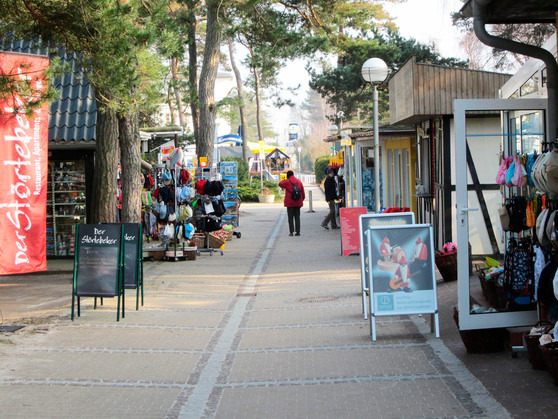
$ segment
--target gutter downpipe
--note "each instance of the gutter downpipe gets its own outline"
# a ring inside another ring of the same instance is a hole
[[[525,44],[491,35],[486,31],[485,24],[485,20],[487,13],[487,7],[493,0],[473,0],[473,15],[474,19],[473,23],[476,36],[481,42],[491,47],[501,49],[535,58],[541,60],[545,63],[547,70],[548,113],[547,118],[546,117],[548,133],[546,141],[551,144],[558,138],[558,129],[557,125],[558,117],[557,92],[558,84],[558,65],[556,60],[552,53],[545,49],[531,45]]]

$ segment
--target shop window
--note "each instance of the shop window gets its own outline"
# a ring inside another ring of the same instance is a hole
[[[394,190],[392,182],[394,170],[394,165],[393,158],[394,150],[388,148],[387,153],[387,178],[388,182],[387,191],[387,206],[390,207],[394,206]]]
[[[526,81],[520,88],[520,96],[526,96],[533,93],[536,93],[539,89],[538,79],[539,79],[537,74],[535,74]]]
[[[410,207],[410,191],[409,178],[410,178],[409,174],[410,166],[409,149],[403,149],[401,155],[402,159],[401,176],[402,180],[401,189],[401,193],[402,201],[400,207]]]
[[[409,163],[409,152],[408,148],[402,148],[398,149],[388,149],[386,157],[387,159],[387,200],[388,198],[387,207],[410,207]]]
[[[544,138],[543,131],[541,111],[527,114],[521,116],[521,135],[519,145],[516,150],[521,153],[529,153],[535,150],[538,151],[542,150],[541,146]]]
[[[426,136],[419,136],[417,147],[417,187],[416,191],[417,195],[430,195],[432,191],[432,151],[430,138]]]

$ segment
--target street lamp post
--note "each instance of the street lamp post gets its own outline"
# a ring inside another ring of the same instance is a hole
[[[380,172],[379,149],[378,107],[378,101],[377,84],[383,82],[386,78],[388,74],[388,68],[386,63],[382,60],[378,58],[370,58],[363,64],[361,72],[363,79],[373,85],[373,101],[374,135],[374,161],[375,193],[375,202],[376,212],[381,211],[380,192]]]

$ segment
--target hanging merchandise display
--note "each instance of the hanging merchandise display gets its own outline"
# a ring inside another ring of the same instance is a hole
[[[195,256],[196,248],[192,246],[190,240],[194,232],[192,203],[195,198],[191,173],[179,163],[172,167],[171,159],[165,164],[153,165],[154,173],[144,175],[144,189],[142,199],[144,205],[143,222],[146,240],[159,240],[161,244],[155,244],[144,247],[144,252],[154,258],[163,255],[168,260],[174,261],[187,259],[192,259],[191,254]],[[173,152],[173,156],[180,155]]]
[[[496,177],[496,182],[502,186],[503,203],[499,210],[501,228],[505,235],[506,246],[503,263],[498,266],[490,266],[480,271],[483,293],[490,306],[486,308],[492,312],[516,312],[537,310],[539,319],[552,326],[558,319],[558,216],[558,143],[550,144],[541,141],[540,148],[528,154],[522,154],[514,147],[521,147],[519,142],[512,141],[504,148],[514,154],[501,156],[501,162]],[[538,337],[549,336],[541,345],[553,342],[552,333],[557,330],[546,326],[543,332],[540,327],[533,327],[534,332],[525,336],[526,345],[533,368],[544,368],[544,362],[537,362],[539,347]],[[544,150],[544,146],[550,146],[553,150]],[[494,278],[489,278],[490,272],[494,272]]]
[[[223,204],[221,194],[224,190],[224,186],[220,179],[221,177],[215,168],[209,168],[201,167],[196,169],[195,176],[195,189],[197,193],[194,208],[194,216],[197,233],[193,238],[198,248],[197,253],[206,252],[212,254],[217,251],[224,255],[223,251],[225,240],[221,239],[216,232],[221,231],[222,227],[221,213],[219,210]]]
[[[230,225],[234,228],[239,226],[239,215],[240,201],[238,193],[238,162],[221,162],[219,165],[219,170],[221,175],[224,188],[222,194],[225,211],[222,217],[223,223],[226,225]],[[237,237],[239,237],[239,233],[237,231]]]

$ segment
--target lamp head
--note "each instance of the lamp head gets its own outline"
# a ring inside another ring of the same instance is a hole
[[[373,83],[378,83],[383,82],[386,78],[389,71],[386,63],[382,59],[378,58],[369,58],[363,65],[361,70],[361,74],[363,78],[366,82]]]
[[[334,124],[333,124],[329,126],[328,130],[330,134],[330,135],[334,135],[338,133],[338,126]]]

